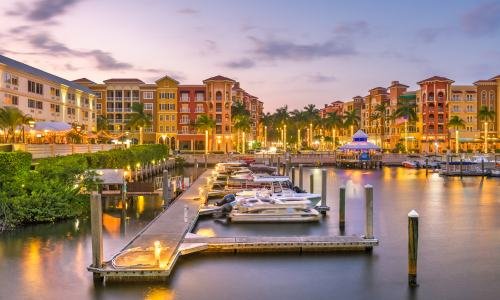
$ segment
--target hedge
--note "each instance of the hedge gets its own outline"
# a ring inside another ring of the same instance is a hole
[[[139,163],[143,165],[154,160],[158,161],[168,156],[168,149],[163,145],[139,145],[123,150],[119,149],[86,154],[78,154],[39,159],[35,171],[30,171],[32,159],[31,154],[23,152],[0,153],[0,230],[30,223],[48,222],[75,217],[88,212],[88,195],[80,193],[86,188],[82,182],[87,182],[87,170],[103,168],[121,168],[132,167]]]

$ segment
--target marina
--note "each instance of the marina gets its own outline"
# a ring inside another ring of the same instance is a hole
[[[219,164],[214,171],[207,170],[199,176],[193,184],[168,206],[166,210],[149,224],[144,230],[140,232],[121,250],[108,261],[102,261],[102,228],[100,217],[101,195],[95,193],[91,196],[93,261],[88,269],[93,275],[95,282],[133,280],[137,281],[164,280],[168,278],[180,256],[202,251],[213,252],[264,252],[268,251],[279,252],[347,251],[372,250],[379,242],[373,235],[373,187],[366,185],[366,221],[364,235],[307,237],[299,237],[294,236],[270,237],[252,236],[228,238],[204,238],[190,233],[195,228],[201,210],[205,216],[207,208],[211,207],[208,215],[223,211],[227,217],[227,222],[235,223],[242,222],[263,222],[268,223],[309,222],[320,221],[321,215],[307,197],[300,197],[301,193],[295,193],[294,197],[269,194],[265,196],[255,193],[245,196],[224,197],[223,202],[219,202],[220,210],[209,204],[207,188],[211,181],[210,179],[219,175],[215,170],[224,173]],[[326,170],[322,170],[322,189],[320,211],[324,214],[330,208],[326,206]],[[255,175],[257,180],[263,175]],[[163,189],[169,189],[168,185],[164,185]],[[163,177],[169,177],[166,172]]]

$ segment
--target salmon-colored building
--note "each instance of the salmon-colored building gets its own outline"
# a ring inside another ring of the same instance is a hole
[[[178,134],[179,150],[205,150],[205,134],[196,129],[196,121],[199,116],[207,113],[206,89],[204,85],[178,85],[178,108],[179,106],[178,115]]]

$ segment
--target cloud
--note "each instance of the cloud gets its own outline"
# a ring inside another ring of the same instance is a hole
[[[67,63],[63,66],[67,69],[65,70],[72,71],[77,71],[75,70],[79,69],[74,66],[68,63]]]
[[[190,8],[184,8],[177,11],[177,12],[181,14],[189,15],[193,15],[198,13],[200,11]]]
[[[54,56],[63,55],[75,56],[80,57],[85,56],[92,57],[97,63],[96,67],[100,70],[117,70],[134,68],[131,64],[117,61],[110,53],[99,50],[87,50],[83,51],[71,49],[64,44],[53,40],[47,33],[38,33],[28,37],[28,42],[35,48],[39,50],[43,50],[45,55],[50,55]]]
[[[252,60],[247,58],[243,58],[243,59],[232,61],[231,61],[224,63],[224,66],[229,68],[238,69],[248,69],[253,67],[254,65],[255,67],[255,61]]]
[[[362,35],[366,35],[370,32],[367,21],[355,21],[353,22],[348,22],[336,25],[333,31],[337,34],[342,35],[353,35],[357,34]]]
[[[320,74],[322,73],[315,73],[317,74],[307,75],[306,74],[306,79],[311,82],[318,83],[325,83],[332,82],[337,80],[335,76]]]
[[[204,49],[208,51],[215,51],[217,48],[217,43],[215,41],[211,40],[207,40],[209,39],[205,40],[204,41]]]
[[[255,48],[254,48],[253,53],[263,59],[270,60],[311,60],[319,58],[353,55],[357,53],[351,44],[344,40],[340,39],[334,40],[333,39],[322,43],[300,44],[291,41],[272,39],[264,40],[254,37],[249,37],[254,43]]]
[[[22,3],[17,3],[15,8],[13,10],[7,11],[6,15],[15,16],[25,16],[26,20],[38,22],[41,21],[46,21],[63,14],[70,8],[80,2],[85,0],[39,0],[28,6]]]
[[[25,32],[32,27],[24,25],[22,26],[18,26],[13,28],[9,30],[9,33],[14,34],[20,34]]]
[[[497,2],[486,2],[478,5],[462,15],[460,19],[460,24],[462,31],[471,36],[483,36],[492,35],[499,31],[500,27],[500,2],[496,1]]]
[[[131,64],[126,63],[122,62],[118,62],[110,53],[99,50],[93,50],[88,53],[88,54],[94,57],[94,58],[97,62],[97,68],[101,70],[114,70],[129,69],[133,67]]]

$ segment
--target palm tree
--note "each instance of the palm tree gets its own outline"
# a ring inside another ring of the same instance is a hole
[[[484,121],[484,153],[487,153],[488,149],[487,139],[488,121],[493,121],[495,117],[495,111],[489,109],[485,106],[481,106],[481,107],[478,112],[478,118],[483,121]]]
[[[416,112],[416,108],[417,106],[415,102],[405,101],[399,101],[397,105],[397,109],[394,112],[391,117],[391,119],[395,120],[401,118],[405,119],[404,120],[405,128],[405,151],[408,151],[406,133],[407,135],[407,127],[408,123],[410,123],[414,124],[418,119],[417,113]]]
[[[329,112],[324,120],[324,123],[327,128],[331,128],[332,132],[332,147],[334,151],[336,144],[336,132],[338,128],[342,127],[343,123],[342,120],[342,116],[341,116],[336,112]]]
[[[250,115],[250,113],[247,109],[243,102],[235,102],[231,107],[231,115],[233,116],[246,115]]]
[[[381,102],[375,106],[374,111],[370,118],[373,121],[380,121],[378,122],[377,123],[377,128],[380,124],[380,133],[381,147],[383,150],[384,146],[384,141],[386,122],[389,116],[387,110],[388,112],[389,103],[387,102]]]
[[[205,133],[205,154],[208,154],[209,146],[208,144],[209,136],[210,135],[214,127],[215,129],[216,124],[215,120],[211,118],[208,114],[201,114],[197,119],[195,123],[195,127],[200,131],[204,131]]]
[[[231,107],[231,119],[233,127],[235,127],[237,122],[247,122],[242,120],[248,120],[249,128],[250,126],[250,113],[246,108],[243,102],[235,102]],[[237,151],[239,151],[240,145],[240,130],[238,130],[237,133],[236,143],[236,147]]]
[[[245,133],[249,131],[250,129],[250,117],[247,115],[239,115],[235,118],[233,127],[237,130],[237,149],[239,149],[240,133],[242,133],[242,144],[241,151],[244,155],[245,151],[245,142],[246,144],[245,137]]]
[[[264,114],[261,119],[260,121],[262,125],[264,128],[264,147],[267,147],[268,132],[268,128],[270,129],[272,126],[274,118],[273,115],[268,112],[269,113]]]
[[[297,134],[296,138],[297,144],[297,150],[300,150],[302,146],[302,132],[303,128],[307,127],[308,122],[305,116],[305,112],[304,111],[300,111],[296,109],[290,113],[291,115],[290,121],[291,125],[293,124],[296,129]]]
[[[351,127],[350,128],[351,136],[353,136],[354,132],[354,127],[359,127],[360,117],[357,112],[359,110],[355,109],[354,110],[345,112],[344,117],[343,115],[344,121],[344,126],[347,128]]]
[[[314,104],[308,104],[308,105],[304,107],[304,117],[307,122],[309,125],[309,147],[311,147],[314,128],[317,127],[320,122],[319,109],[316,108]]]
[[[449,121],[448,124],[448,126],[454,128],[455,130],[455,152],[458,153],[459,151],[459,133],[458,129],[461,128],[463,128],[465,125],[465,121],[458,116],[452,116]]]
[[[128,124],[131,128],[135,128],[139,127],[139,144],[143,144],[143,128],[151,125],[151,115],[145,113],[144,110],[144,104],[142,103],[133,103],[132,108],[132,112]]]
[[[18,126],[22,125],[25,117],[23,113],[16,107],[5,107],[0,109],[0,127],[4,129],[6,134],[5,137],[6,143],[8,140],[10,135],[12,135],[12,142],[15,142],[15,131]]]

